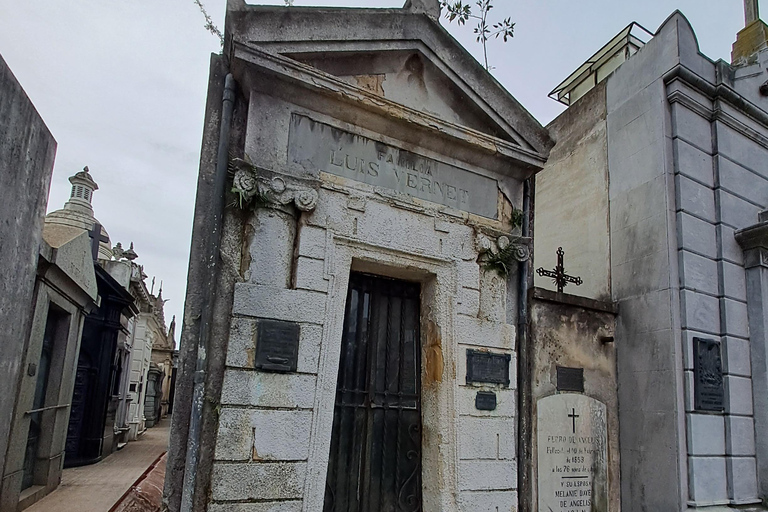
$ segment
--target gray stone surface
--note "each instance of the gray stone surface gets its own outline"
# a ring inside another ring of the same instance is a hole
[[[726,438],[726,454],[736,456],[755,456],[755,438],[754,421],[752,418],[739,416],[725,416]]]
[[[723,504],[728,502],[727,482],[726,473],[726,457],[688,457],[688,474],[690,499],[704,506],[708,505]]]
[[[680,291],[681,325],[684,328],[715,334],[719,334],[721,326],[719,302],[717,298],[687,290]]]
[[[713,259],[717,257],[717,252],[716,231],[714,225],[685,213],[677,213],[678,247]]]
[[[718,267],[716,261],[682,249],[679,253],[679,262],[680,284],[687,289],[712,295],[717,296],[719,290],[717,280],[712,278],[718,274]]]
[[[728,457],[726,460],[728,471],[728,488],[729,496],[734,504],[753,503],[760,503],[757,486],[756,462],[754,457]]]
[[[725,261],[721,261],[722,294],[726,297],[742,302],[746,302],[747,298],[745,272],[744,267]]]
[[[496,512],[501,510],[505,510],[507,505],[518,501],[517,491],[467,491],[459,493],[458,503],[460,512]]]
[[[510,490],[517,488],[517,465],[515,461],[506,461],[496,460],[492,461],[476,460],[471,461],[460,461],[458,466],[459,472],[459,490],[463,491],[470,490]]]
[[[302,508],[302,501],[281,501],[277,502],[245,503],[212,503],[208,508],[208,512],[301,512]]]
[[[756,204],[762,204],[768,196],[768,173],[759,174],[743,167],[728,158],[720,156],[718,160],[719,184],[722,189],[729,192],[734,195]]]
[[[749,325],[747,305],[745,303],[726,298],[722,298],[720,307],[721,317],[721,329],[723,334],[728,335],[741,337],[745,338],[749,337]]]
[[[491,218],[497,218],[497,203],[487,199],[496,197],[498,185],[495,180],[446,163],[431,159],[340,130],[306,117],[294,114],[291,118],[289,141],[289,157],[292,162],[300,165],[308,172],[314,174],[325,172],[346,177],[461,210],[467,211]]]
[[[712,157],[707,153],[685,141],[677,137],[674,142],[675,157],[676,163],[675,171],[680,174],[711,188],[714,186],[713,162]]]
[[[726,413],[731,414],[751,416],[753,413],[752,388],[751,379],[737,376],[726,375],[724,378],[725,386],[725,409]]]
[[[688,453],[695,456],[720,456],[725,455],[725,424],[724,417],[720,415],[696,414],[686,414]]]
[[[745,339],[726,336],[722,345],[723,371],[727,374],[747,377],[751,377],[750,348],[750,341]]]
[[[0,381],[9,385],[18,381],[24,346],[30,334],[35,276],[42,237],[42,229],[56,147],[56,142],[30,100],[4,61],[0,56],[0,175],[3,184],[0,188],[1,219],[0,228],[0,252],[3,256],[0,271],[3,277],[0,281],[0,323],[3,327],[0,337]],[[5,459],[10,430],[10,422],[16,397],[15,385],[0,394],[0,415],[6,419],[0,426],[0,468],[5,467]]]
[[[675,179],[676,202],[678,211],[682,211],[695,216],[701,219],[713,223],[717,222],[716,215],[715,198],[712,189],[682,175],[678,174]]]
[[[214,474],[212,490],[212,499],[219,501],[233,501],[256,500],[264,501],[293,499],[301,497],[306,473],[306,463],[273,463],[269,464],[253,463],[216,463],[213,468]]]
[[[753,224],[757,221],[758,215],[763,208],[727,192],[721,189],[716,191],[718,201],[720,208],[720,216],[723,223],[737,229],[744,228]],[[762,181],[755,177],[754,181]],[[765,157],[768,158],[768,153]]]

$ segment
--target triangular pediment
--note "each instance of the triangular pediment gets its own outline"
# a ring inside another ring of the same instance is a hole
[[[227,24],[235,38],[230,42],[233,55],[237,48],[253,48],[293,61],[379,97],[391,104],[396,104],[457,126],[464,127],[518,147],[523,151],[546,157],[552,142],[546,130],[435,20],[424,14],[416,14],[404,9],[369,9],[251,6],[230,2]]]

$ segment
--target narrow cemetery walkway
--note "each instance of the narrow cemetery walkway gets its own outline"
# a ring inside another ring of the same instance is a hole
[[[171,419],[166,417],[156,426],[147,430],[137,441],[129,442],[125,447],[96,464],[64,470],[61,484],[58,488],[41,500],[25,510],[25,512],[108,512],[159,458],[167,450]]]

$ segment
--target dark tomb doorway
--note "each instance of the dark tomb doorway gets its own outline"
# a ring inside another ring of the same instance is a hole
[[[34,369],[36,377],[36,383],[32,409],[26,412],[30,421],[23,465],[22,490],[29,488],[36,483],[45,482],[44,475],[38,475],[38,464],[41,439],[46,428],[50,428],[51,418],[49,414],[46,423],[44,414],[54,408],[57,397],[54,393],[52,400],[47,400],[48,388],[52,377],[54,381],[60,380],[60,375],[56,376],[52,375],[52,366],[56,366],[54,359],[57,354],[63,353],[67,340],[69,325],[69,314],[50,303],[43,339],[40,358]]]
[[[324,507],[324,512],[414,512],[422,509],[421,440],[421,351],[419,322],[420,284],[356,273],[352,273],[347,297]]]

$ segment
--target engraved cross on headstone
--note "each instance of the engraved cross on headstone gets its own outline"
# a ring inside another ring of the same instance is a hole
[[[88,232],[90,239],[91,237],[92,255],[94,261],[98,260],[98,254],[99,246],[100,242],[109,242],[109,238],[105,235],[101,235],[101,230],[102,226],[97,222],[95,222],[92,230]]]
[[[581,416],[576,414],[575,413],[575,408],[572,408],[572,411],[569,415],[568,413],[568,417],[572,419],[572,426],[573,432],[575,435],[575,419]]]
[[[745,18],[745,26],[747,26],[759,19],[759,4],[758,0],[744,0]]]
[[[557,289],[558,293],[562,293],[564,288],[569,282],[578,285],[582,284],[582,278],[570,276],[565,273],[564,264],[564,252],[561,246],[557,251],[557,265],[552,271],[546,270],[541,267],[535,271],[540,276],[549,277],[553,278],[553,282],[557,285]]]

